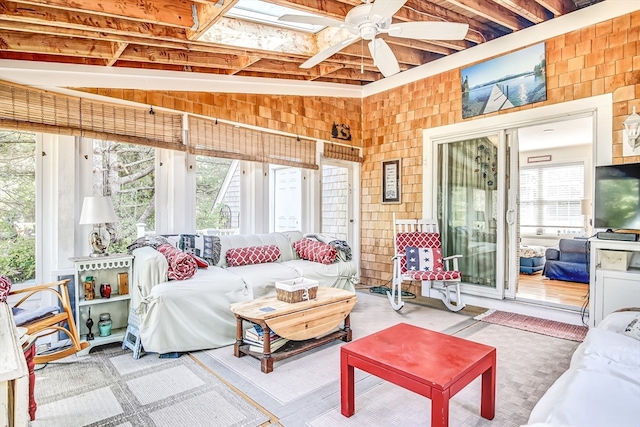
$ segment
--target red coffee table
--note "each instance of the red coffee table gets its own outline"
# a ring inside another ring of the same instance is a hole
[[[341,346],[341,413],[348,418],[355,413],[354,367],[429,398],[432,402],[431,427],[448,427],[449,413],[449,399],[482,374],[481,416],[487,419],[493,419],[495,414],[496,348],[493,347],[403,323],[394,326]]]

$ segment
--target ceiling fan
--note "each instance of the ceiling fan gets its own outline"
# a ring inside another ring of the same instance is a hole
[[[407,0],[363,0],[364,4],[355,7],[347,13],[344,22],[332,18],[286,14],[278,20],[343,28],[355,35],[319,52],[301,65],[300,68],[311,68],[348,46],[361,39],[369,40],[368,47],[376,66],[385,77],[398,73],[400,69],[397,59],[388,44],[381,38],[376,39],[377,35],[385,33],[393,37],[428,40],[459,40],[464,38],[468,30],[468,24],[444,22],[421,21],[391,24],[391,19],[394,14],[403,7]]]

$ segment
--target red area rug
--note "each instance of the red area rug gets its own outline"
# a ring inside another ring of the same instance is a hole
[[[580,342],[583,341],[588,329],[586,326],[579,326],[546,319],[529,316],[513,313],[495,310],[490,310],[473,318],[488,323],[501,325],[549,336]]]

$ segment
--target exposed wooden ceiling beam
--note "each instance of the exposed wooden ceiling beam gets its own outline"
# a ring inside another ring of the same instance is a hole
[[[110,1],[78,0],[12,0],[18,3],[40,5],[61,9],[76,11],[80,10],[98,15],[109,16],[130,19],[142,22],[159,23],[176,27],[189,28],[193,26],[193,19],[191,15],[191,1],[187,0],[126,0]]]
[[[210,3],[194,4],[192,7],[192,16],[195,9],[196,16],[194,20],[198,25],[194,24],[194,26],[187,31],[187,38],[190,40],[196,40],[200,37],[226,13],[234,6],[237,4],[238,0],[225,0],[220,7],[217,3]]]
[[[576,4],[571,0],[534,0],[539,4],[545,8],[549,10],[556,16],[560,16],[571,12],[576,10]]]
[[[514,16],[512,12],[505,8],[489,0],[445,0],[449,3],[469,11],[474,14],[481,16],[486,19],[514,31],[520,30],[526,28],[524,24]]]
[[[126,48],[128,45],[127,43],[119,42],[118,43],[114,43],[112,44],[113,50],[113,54],[112,58],[108,60],[106,66],[112,66],[120,57],[122,53]]]
[[[531,1],[532,0],[493,0],[511,11],[534,23],[540,23],[552,18],[553,18],[553,14],[539,4]]]

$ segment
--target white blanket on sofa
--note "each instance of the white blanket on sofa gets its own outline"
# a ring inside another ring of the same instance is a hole
[[[640,341],[620,333],[638,312],[620,312],[610,314],[598,327],[590,330],[584,341],[573,354],[570,367],[546,392],[531,412],[528,426],[540,427],[545,426],[614,427],[640,427]]]

